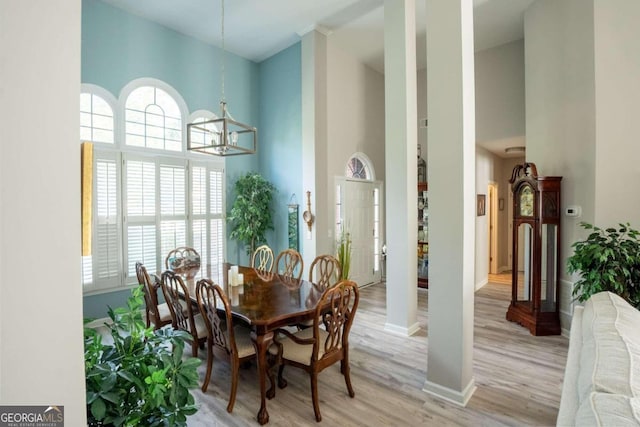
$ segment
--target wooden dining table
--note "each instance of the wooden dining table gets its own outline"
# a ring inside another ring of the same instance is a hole
[[[270,420],[266,405],[267,352],[273,340],[275,329],[285,326],[298,324],[314,318],[317,305],[324,291],[309,281],[290,278],[278,274],[257,270],[251,267],[238,266],[238,272],[244,275],[244,283],[236,286],[229,286],[228,271],[232,264],[225,263],[222,267],[222,273],[217,277],[209,277],[223,288],[229,300],[233,317],[240,320],[252,327],[251,337],[256,350],[259,380],[261,404],[257,417],[259,424],[265,424]],[[196,296],[195,287],[196,280],[187,280],[191,300],[195,300]],[[211,276],[211,268],[205,268],[204,276]]]

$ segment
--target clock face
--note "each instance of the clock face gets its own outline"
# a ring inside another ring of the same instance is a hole
[[[519,198],[520,216],[529,216],[527,217],[533,216],[534,210],[534,196],[532,188],[528,185],[524,185],[520,191]]]

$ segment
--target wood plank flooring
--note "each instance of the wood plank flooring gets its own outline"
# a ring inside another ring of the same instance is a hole
[[[475,293],[475,322],[474,375],[478,389],[465,408],[438,399],[422,391],[426,377],[428,342],[427,289],[418,289],[418,317],[421,328],[413,337],[400,337],[385,331],[386,311],[386,290],[384,282],[361,289],[361,301],[351,333],[351,375],[356,397],[349,398],[338,366],[328,368],[318,376],[320,407],[324,426],[496,426],[555,425],[559,404],[568,343],[565,337],[533,337],[524,328],[505,320],[510,294],[510,285],[490,283]],[[226,412],[230,382],[228,364],[217,359],[207,394],[198,390],[194,393],[201,410],[189,419],[189,426],[258,426],[255,418],[260,403],[255,363],[241,369],[236,403],[232,415]],[[275,399],[268,401],[271,426],[316,426],[311,400],[308,376],[300,370],[288,366],[284,372],[290,386],[277,390]],[[199,378],[204,378],[205,364],[203,359]],[[206,359],[206,351],[200,351],[200,358]]]

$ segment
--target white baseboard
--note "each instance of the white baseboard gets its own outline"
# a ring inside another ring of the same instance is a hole
[[[410,336],[414,334],[420,330],[419,323],[417,322],[412,325],[408,327],[405,327],[388,323],[385,323],[384,330],[394,334],[406,337]]]
[[[488,278],[485,278],[485,279],[481,281],[476,283],[475,286],[475,291],[477,291],[483,287],[487,284],[488,284]]]
[[[477,389],[474,378],[472,378],[464,389],[461,391],[454,390],[432,382],[427,379],[422,390],[436,397],[463,407],[466,406],[473,394]]]
[[[498,274],[503,273],[511,270],[511,267],[507,266],[502,266],[498,268]]]

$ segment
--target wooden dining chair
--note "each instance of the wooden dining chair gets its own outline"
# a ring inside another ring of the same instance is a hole
[[[142,263],[138,261],[135,265],[138,283],[143,286],[143,292],[145,303],[146,325],[148,329],[152,322],[155,330],[172,323],[171,313],[167,303],[158,304],[158,300],[157,291],[161,286],[160,282],[155,274],[153,282],[146,269]]]
[[[200,269],[201,265],[201,261],[200,256],[194,248],[188,247],[179,247],[170,251],[165,258],[165,268],[183,276],[189,280],[194,278]]]
[[[257,270],[271,272],[273,267],[274,257],[273,252],[270,247],[266,245],[262,245],[257,248],[252,255],[251,264],[252,267]]]
[[[283,389],[287,384],[283,377],[284,366],[288,365],[303,369],[310,375],[312,400],[314,409],[315,417],[318,422],[322,419],[319,407],[317,384],[318,374],[327,367],[339,361],[341,372],[344,376],[349,396],[353,398],[355,394],[351,382],[349,360],[349,333],[355,316],[359,301],[359,291],[356,283],[348,280],[343,280],[325,291],[317,305],[313,327],[305,329],[292,333],[285,329],[276,329],[274,339],[274,345],[270,349],[270,353],[276,349],[279,366],[278,377],[278,386]]]
[[[310,267],[309,274],[309,281],[314,284],[315,289],[323,292],[337,283],[341,274],[341,268],[340,263],[336,258],[331,255],[318,255],[313,261]],[[298,323],[297,326],[299,329],[311,327],[314,321],[310,319],[306,321]],[[309,297],[311,297],[312,293],[309,293]]]
[[[299,280],[302,278],[304,263],[301,254],[297,251],[293,249],[287,249],[280,252],[275,262],[275,272],[287,277]]]
[[[309,281],[326,290],[334,285],[340,279],[341,273],[341,268],[340,263],[333,255],[318,255],[313,261],[310,267],[309,274]]]
[[[256,357],[256,353],[250,337],[250,329],[240,326],[234,326],[229,302],[221,287],[208,279],[200,279],[196,285],[196,297],[201,315],[208,331],[207,348],[207,365],[206,374],[202,386],[202,391],[206,392],[210,381],[214,356],[214,351],[228,360],[231,367],[231,387],[227,411],[231,414],[235,402],[240,364]]]
[[[200,313],[194,314],[188,289],[179,274],[169,270],[162,273],[162,287],[164,296],[171,312],[172,324],[174,328],[188,332],[192,337],[191,345],[193,357],[197,357],[199,345],[203,347],[207,339],[207,329],[204,321]]]

